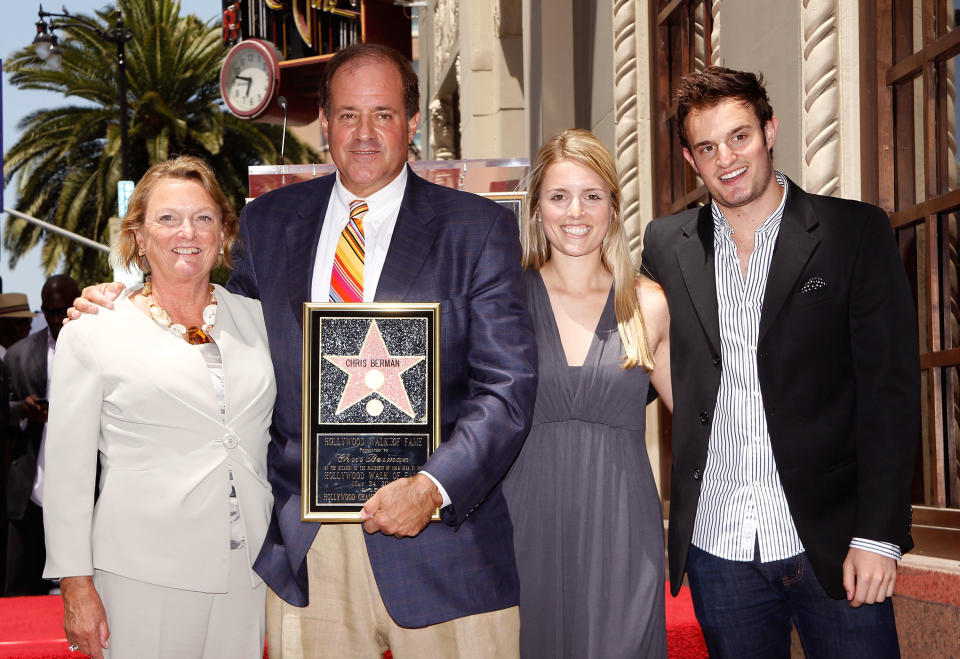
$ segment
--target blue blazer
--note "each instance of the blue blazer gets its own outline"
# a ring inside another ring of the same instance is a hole
[[[366,536],[367,550],[384,604],[395,621],[403,627],[419,627],[518,604],[518,585],[512,541],[512,527],[499,483],[519,450],[530,424],[536,388],[536,347],[531,321],[524,302],[517,223],[513,214],[487,199],[429,183],[408,170],[408,181],[376,295],[377,302],[441,301],[442,345],[441,363],[442,443],[424,467],[443,484],[453,503],[442,511],[443,523],[432,523],[416,537],[399,539],[378,534]],[[278,595],[293,605],[305,606],[309,599],[305,557],[319,524],[301,522],[302,303],[308,302],[318,241],[335,178],[328,176],[275,190],[249,203],[242,213],[238,256],[228,289],[261,300],[278,384],[268,458],[269,478],[275,494],[274,514],[255,569]]]

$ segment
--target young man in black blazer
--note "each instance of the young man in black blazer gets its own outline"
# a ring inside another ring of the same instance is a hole
[[[791,622],[795,624],[808,657],[900,656],[891,600],[899,556],[911,548],[909,494],[920,424],[920,377],[915,306],[887,216],[879,208],[853,201],[808,194],[773,167],[772,153],[778,126],[761,79],[753,74],[714,67],[685,77],[676,91],[678,127],[684,155],[710,192],[711,204],[652,222],[645,233],[643,269],[664,287],[671,314],[671,363],[674,403],[669,549],[670,579],[675,594],[687,572],[697,615],[712,657],[789,656]]]

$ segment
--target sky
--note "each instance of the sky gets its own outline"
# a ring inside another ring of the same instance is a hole
[[[71,99],[56,93],[16,89],[9,84],[9,75],[4,71],[2,86],[2,129],[3,151],[8,150],[20,136],[17,125],[24,116],[39,109],[78,103],[78,99]],[[6,60],[14,52],[33,40],[40,2],[36,0],[0,0],[2,15],[0,22],[0,58]],[[38,310],[40,305],[40,290],[46,278],[40,264],[40,247],[21,257],[14,269],[9,268],[9,254],[0,246],[0,275],[5,293],[20,292],[27,294],[32,309]],[[104,0],[45,0],[44,10],[60,12],[63,5],[72,14],[91,13],[95,10],[114,3]],[[193,12],[206,20],[219,14],[222,0],[181,0],[181,12]],[[3,188],[3,206],[13,208],[17,200],[12,184]],[[3,212],[0,224],[5,227],[8,215]]]

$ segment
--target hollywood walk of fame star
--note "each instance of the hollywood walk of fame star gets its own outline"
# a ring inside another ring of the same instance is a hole
[[[422,356],[391,355],[388,351],[376,320],[372,320],[358,355],[325,355],[323,357],[349,376],[336,410],[336,414],[340,414],[347,409],[375,392],[412,418],[415,414],[400,375],[426,358]]]

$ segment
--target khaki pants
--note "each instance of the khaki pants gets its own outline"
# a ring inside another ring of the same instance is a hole
[[[394,622],[384,606],[369,563],[361,526],[357,524],[324,524],[320,529],[307,555],[310,604],[302,608],[289,605],[269,589],[267,597],[267,634],[270,659],[333,658],[379,659],[389,647],[395,659],[497,658],[516,659],[519,655],[519,616],[517,607],[461,618],[422,628],[403,628]]]

